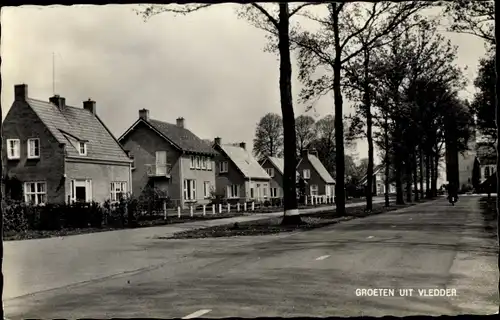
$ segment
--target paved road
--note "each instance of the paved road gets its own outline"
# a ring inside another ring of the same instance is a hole
[[[4,273],[5,277],[4,294],[4,299],[9,299],[37,292],[116,275],[143,269],[164,261],[165,257],[163,253],[157,254],[147,248],[151,241],[158,236],[166,237],[180,231],[239,222],[249,221],[281,216],[282,212],[269,213],[223,219],[209,220],[155,227],[114,231],[65,237],[30,240],[4,242]],[[302,209],[301,212],[310,213],[330,209],[327,207]],[[364,203],[347,204],[346,207],[363,206]],[[384,200],[379,197],[374,199],[374,203],[380,203]]]
[[[331,227],[307,232],[257,237],[241,237],[226,239],[168,240],[155,239],[154,235],[162,235],[160,230],[148,233],[110,232],[108,242],[95,242],[91,236],[70,237],[82,239],[92,248],[94,253],[85,252],[86,259],[80,258],[79,242],[74,240],[68,244],[77,246],[66,250],[73,253],[68,257],[57,253],[63,246],[54,249],[53,256],[38,261],[40,272],[31,271],[40,277],[41,282],[54,281],[56,289],[38,292],[40,287],[31,290],[34,294],[18,297],[12,294],[4,301],[5,313],[8,318],[155,317],[170,318],[183,317],[192,314],[213,318],[236,316],[243,317],[270,316],[324,316],[395,315],[428,314],[432,315],[469,313],[484,314],[496,312],[499,304],[496,283],[498,283],[497,250],[494,235],[487,229],[480,211],[477,197],[465,197],[453,208],[443,200],[423,204],[394,212],[341,223]],[[458,297],[421,297],[416,293],[411,297],[399,297],[398,288],[428,289],[433,288],[455,289]],[[360,297],[355,294],[357,288],[396,288],[396,297]],[[114,275],[107,278],[84,282],[77,281],[81,273],[101,275],[113,269]],[[61,285],[57,278],[72,268],[76,271],[72,273],[73,285]],[[120,238],[122,245],[113,253],[109,251],[110,244]],[[117,272],[120,262],[125,273]],[[13,272],[6,268],[7,280]]]

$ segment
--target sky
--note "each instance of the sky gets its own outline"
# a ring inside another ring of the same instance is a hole
[[[281,113],[279,101],[279,64],[277,55],[263,51],[267,42],[265,32],[252,26],[247,21],[236,17],[236,4],[223,4],[185,16],[166,14],[157,15],[146,22],[132,10],[136,6],[122,5],[90,6],[37,6],[3,7],[1,12],[2,34],[1,40],[2,74],[2,120],[13,102],[14,84],[28,84],[29,97],[46,100],[55,93],[65,97],[68,105],[81,107],[83,101],[90,98],[96,101],[97,113],[117,138],[138,118],[138,109],[149,108],[151,118],[174,123],[178,117],[184,117],[186,126],[202,139],[212,139],[219,135],[226,142],[245,141],[251,148],[256,124],[263,115],[269,112]],[[485,53],[483,41],[473,36],[444,33],[459,48],[457,64],[468,67],[466,74],[470,84],[462,96],[471,97],[474,91],[472,82],[477,72],[478,61]],[[333,112],[333,98],[328,94],[306,113],[318,119]],[[356,150],[359,158],[367,158],[367,141],[359,141]],[[297,73],[294,67],[293,96],[297,98],[301,85],[295,77]],[[295,102],[295,115],[305,114],[306,106]],[[344,113],[351,113],[352,109],[347,102]]]

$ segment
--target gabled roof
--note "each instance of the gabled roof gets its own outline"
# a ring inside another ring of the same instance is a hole
[[[496,158],[497,156],[495,147],[491,144],[483,143],[478,143],[476,152],[478,161],[479,161],[480,165],[487,165],[496,164]]]
[[[86,109],[67,106],[61,111],[58,107],[50,102],[43,101],[30,98],[26,98],[27,103],[37,115],[59,143],[66,143],[67,156],[74,157],[89,158],[103,160],[123,162],[131,162],[126,153],[118,142],[101,120],[95,115]],[[87,155],[82,157],[79,153],[78,146],[78,141],[87,142]]]
[[[373,168],[373,175],[375,175],[379,173],[384,167],[382,164],[380,165],[378,165]],[[360,181],[359,180],[359,185],[365,184],[367,181],[367,179],[368,177],[366,173]]]
[[[330,184],[334,184],[336,182],[335,181],[328,171],[321,162],[316,156],[312,154],[308,154],[307,157],[309,161],[313,167],[320,176],[325,182],[326,183]],[[302,158],[297,165],[298,166],[302,160]]]
[[[283,175],[284,171],[284,160],[283,158],[273,157],[268,156],[262,163],[262,165],[267,161],[269,161],[276,169],[279,173]],[[300,175],[297,171],[295,175],[300,176]]]
[[[131,132],[132,132],[139,123],[144,123],[164,139],[180,150],[187,152],[211,155],[216,155],[216,154],[211,145],[208,144],[189,130],[178,126],[178,125],[152,119],[147,120],[140,118],[118,139],[121,141]]]
[[[225,154],[237,167],[246,178],[255,179],[271,179],[267,173],[260,165],[250,152],[238,146],[220,144],[222,145],[217,145]]]

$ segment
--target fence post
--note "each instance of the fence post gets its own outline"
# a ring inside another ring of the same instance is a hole
[[[251,209],[253,211],[255,211],[255,202],[252,202]]]
[[[212,204],[212,214],[215,215],[215,204]]]
[[[227,212],[230,213],[230,208],[231,206],[228,202],[227,207]]]
[[[194,214],[193,209],[193,205],[190,205],[190,215],[192,218]]]
[[[178,214],[178,218],[181,218],[181,209],[179,205],[177,208]]]
[[[219,214],[223,213],[222,212],[222,204],[219,204]]]
[[[164,199],[163,203],[164,219],[165,220],[167,220],[167,209],[166,202]]]
[[[207,205],[203,204],[203,216],[207,215],[206,214],[206,206]]]
[[[238,201],[237,206],[237,212],[240,212],[240,204]]]
[[[245,200],[244,205],[244,210],[246,213],[247,209],[247,203]]]

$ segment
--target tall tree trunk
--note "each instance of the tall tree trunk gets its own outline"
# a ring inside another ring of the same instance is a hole
[[[440,158],[438,154],[434,156],[434,164],[433,162],[434,168],[434,177],[432,185],[432,193],[433,197],[437,197],[437,182],[439,175],[439,160]]]
[[[396,142],[400,140],[397,134],[394,138],[395,141],[395,148],[393,149],[395,154],[394,156],[394,160],[396,185],[396,203],[399,204],[404,204],[404,197],[403,182],[402,180],[403,176],[402,153],[399,151],[401,150],[398,145],[399,142]]]
[[[289,12],[287,3],[279,3],[279,42],[280,64],[280,97],[283,120],[284,140],[284,170],[283,181],[284,203],[284,216],[282,222],[284,224],[291,224],[300,223],[301,219],[299,214],[296,193],[296,159],[295,155],[296,145],[295,119],[293,105],[293,101],[291,89],[291,85],[292,71],[290,53],[289,26]]]
[[[0,219],[0,303],[0,319],[4,319],[3,298],[4,281],[3,272],[3,255],[4,251],[3,244],[3,214],[4,210],[0,210],[1,214]],[[5,188],[4,181],[3,162],[0,168],[0,173],[1,183],[0,183],[2,190],[0,190],[0,203],[2,203],[4,196]],[[2,150],[3,144],[0,144],[0,154],[2,154]],[[2,84],[2,78],[0,74],[0,88]],[[0,104],[0,115],[2,111],[1,104]],[[1,129],[3,124],[0,124],[0,131]],[[1,25],[0,27],[0,36],[1,34]],[[0,60],[0,67],[1,65],[1,58]]]
[[[405,168],[405,172],[406,192],[406,201],[409,203],[413,202],[412,201],[412,166],[411,155],[406,156]]]
[[[422,145],[420,145],[419,148],[419,170],[420,194],[420,198],[423,199],[424,199],[424,155]]]
[[[430,199],[431,197],[431,191],[430,187],[431,183],[430,184],[431,178],[431,164],[430,166],[431,160],[431,156],[428,154],[426,154],[426,164],[425,162],[426,168],[426,198]]]
[[[498,101],[499,100],[498,95],[498,90],[496,90],[495,111],[495,115],[496,119],[495,123],[497,128],[496,133],[497,138],[496,143],[497,158],[496,161],[496,182],[497,180],[496,190],[497,194],[496,199],[497,227],[497,243],[500,248],[500,138],[499,140],[500,134],[500,107]],[[498,6],[495,5],[495,10],[498,15]],[[499,278],[498,289],[500,293],[500,280]],[[499,308],[500,310],[500,305]]]
[[[372,194],[373,196],[373,186],[374,154],[374,150],[372,132],[372,120],[370,92],[369,71],[369,65],[370,59],[369,50],[365,47],[364,54],[364,102],[366,114],[367,135],[368,147],[368,158],[367,179],[366,206],[366,211],[372,211],[373,207]]]
[[[418,170],[417,153],[417,149],[415,148],[412,153],[413,159],[412,164],[413,174],[413,178],[415,194],[414,197],[415,201],[419,201],[418,180]]]
[[[345,216],[345,183],[344,179],[345,173],[344,145],[343,114],[343,103],[341,89],[341,61],[342,49],[340,45],[340,35],[338,11],[339,3],[331,3],[328,5],[332,6],[331,15],[333,24],[335,48],[335,56],[333,69],[334,73],[333,85],[334,93],[335,117],[335,133],[336,155],[335,159],[336,167],[335,202],[336,202],[336,215]]]
[[[430,171],[430,178],[431,182],[430,193],[429,191],[430,198],[433,198],[434,196],[433,190],[434,184],[434,173],[435,169],[434,162],[434,156],[432,155],[431,154],[430,159],[431,160],[429,164],[431,170]]]
[[[389,146],[388,125],[388,114],[386,113],[384,114],[385,120],[384,118],[385,123],[384,128],[384,134],[385,156],[385,182],[384,180],[385,186],[385,206],[389,208],[389,199],[390,183],[389,178],[390,180],[390,163],[389,154],[390,150]]]

